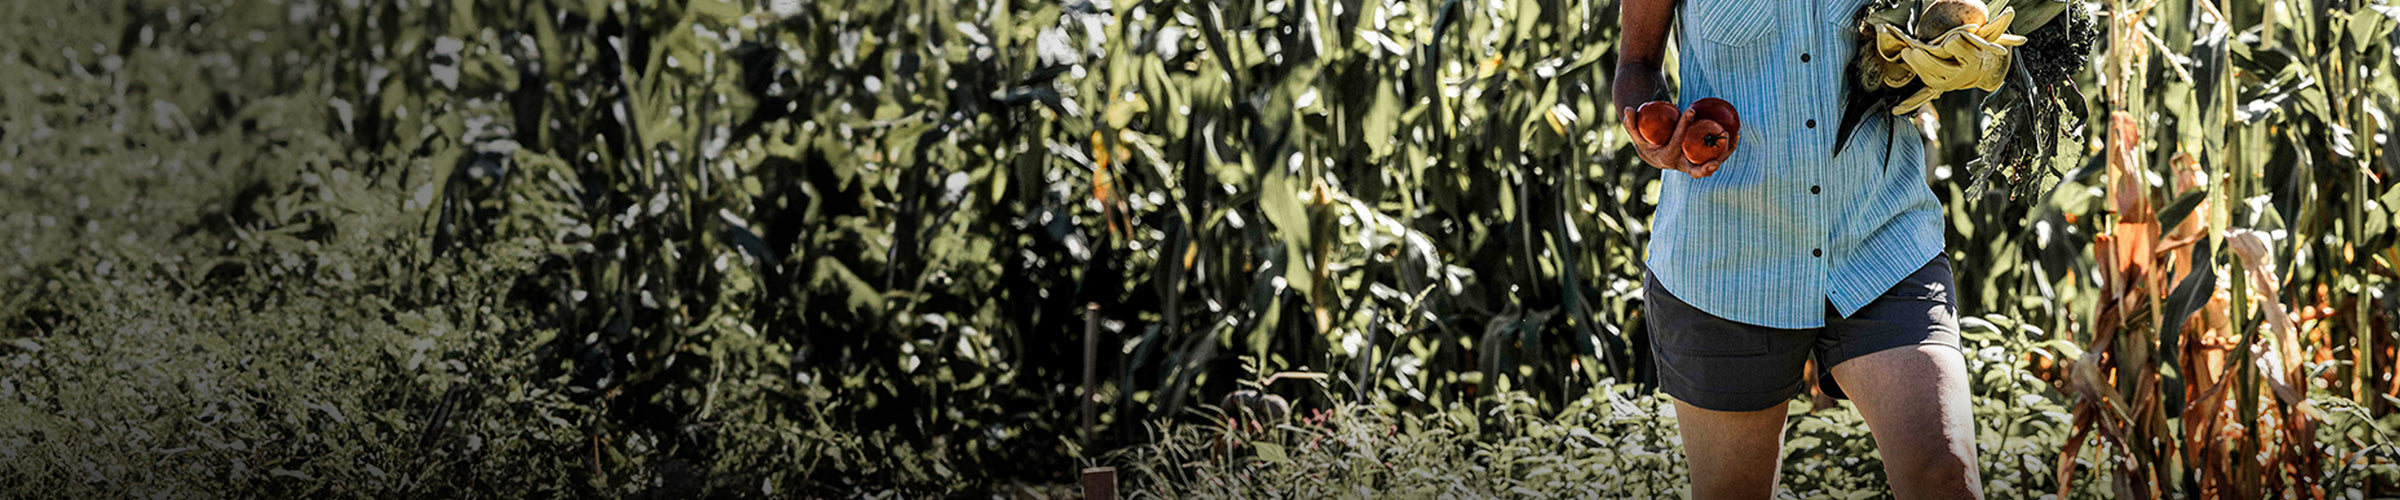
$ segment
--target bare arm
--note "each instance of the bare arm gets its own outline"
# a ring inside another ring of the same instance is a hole
[[[1631,128],[1634,110],[1644,103],[1672,98],[1660,67],[1669,30],[1674,20],[1677,0],[1626,0],[1621,4],[1620,19],[1623,30],[1619,39],[1619,62],[1611,85],[1614,104],[1619,108],[1621,121],[1632,138],[1638,156],[1653,167],[1683,172],[1695,179],[1712,175],[1722,165],[1722,160],[1696,165],[1689,162],[1680,151],[1681,138],[1692,119],[1692,113],[1683,113],[1668,140],[1662,144],[1650,144]]]
[[[1620,20],[1622,28],[1618,45],[1619,62],[1612,87],[1613,98],[1618,108],[1636,107],[1647,102],[1666,99],[1670,97],[1660,68],[1669,29],[1673,21],[1676,0],[1625,0],[1620,5]]]

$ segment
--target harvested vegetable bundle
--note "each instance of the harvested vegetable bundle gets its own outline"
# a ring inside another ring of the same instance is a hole
[[[1975,174],[1974,192],[1996,177],[2004,183],[2011,198],[2038,191],[2042,182],[2060,174],[2050,161],[2058,154],[2061,139],[2079,135],[2088,111],[2071,77],[2084,66],[2098,33],[2088,8],[2077,0],[2000,0],[1987,7],[1976,0],[1873,0],[1859,9],[1853,24],[1865,44],[1855,55],[1847,73],[1850,95],[1837,136],[1836,153],[1842,151],[1869,114],[1887,112],[1895,116],[1914,113],[1944,92],[1973,88],[1990,92],[1979,106],[1985,118],[1976,160],[1968,166]]]

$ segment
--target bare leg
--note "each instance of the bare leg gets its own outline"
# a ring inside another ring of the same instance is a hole
[[[1697,500],[1764,500],[1772,496],[1780,466],[1782,440],[1788,402],[1778,403],[1769,409],[1747,412],[1728,412],[1708,410],[1675,400],[1676,415],[1691,476],[1690,498]]]
[[[1872,432],[1895,496],[1898,500],[1957,499],[1978,499],[1982,498],[1975,454],[1970,389],[1961,351],[1941,345],[1916,345],[1874,352],[1836,365],[1830,370],[1858,408]]]

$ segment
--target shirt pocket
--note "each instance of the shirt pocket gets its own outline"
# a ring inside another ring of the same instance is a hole
[[[1755,75],[1764,64],[1774,59],[1776,44],[1771,41],[1780,29],[1778,0],[1687,0],[1684,4],[1683,19],[1687,42],[1680,49],[1687,51],[1704,79],[1727,77],[1741,79],[1740,75]]]
[[[1713,44],[1707,47],[1686,47],[1687,50],[1706,51],[1713,49],[1754,47],[1778,30],[1776,8],[1777,0],[1689,0],[1684,3],[1684,27],[1696,39]]]
[[[1861,8],[1867,6],[1867,0],[1833,0],[1824,2],[1818,17],[1828,24],[1832,25],[1846,33],[1852,32],[1851,28],[1856,20]]]

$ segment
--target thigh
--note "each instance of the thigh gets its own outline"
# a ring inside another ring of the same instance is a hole
[[[1663,391],[1679,400],[1701,408],[1723,412],[1744,412],[1760,410],[1783,403],[1804,388],[1803,367],[1816,341],[1816,330],[1786,330],[1744,324],[1716,317],[1682,301],[1653,278],[1645,279],[1645,310],[1657,378]]]
[[[1785,427],[1787,401],[1775,403],[1766,409],[1740,412],[1728,412],[1705,409],[1677,399],[1675,403],[1677,421],[1689,469],[1690,487],[1689,498],[1700,500],[1725,499],[1767,499],[1772,494],[1780,468],[1782,435]]]
[[[1871,353],[1832,367],[1832,374],[1848,389],[1851,399],[1881,443],[1886,436],[1934,439],[1971,443],[1971,395],[1963,358],[1959,350],[1939,345],[1916,345]]]
[[[1832,375],[1846,387],[1851,399],[1870,429],[1897,498],[1979,498],[1970,388],[1962,354],[1957,348],[1939,345],[1913,345],[1869,353],[1832,367]]]

